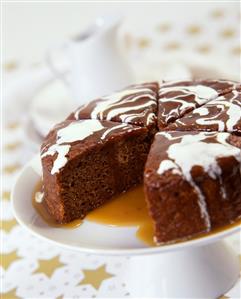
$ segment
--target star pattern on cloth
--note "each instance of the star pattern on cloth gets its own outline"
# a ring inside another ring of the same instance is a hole
[[[19,163],[17,163],[10,165],[6,166],[3,168],[3,172],[6,174],[11,174],[15,172],[21,168],[19,167],[21,167]]]
[[[232,53],[235,55],[241,55],[241,47],[237,46],[238,47],[235,47],[232,49]]]
[[[0,264],[6,271],[10,265],[14,262],[22,258],[17,255],[17,251],[16,250],[7,254],[1,254],[0,257]]]
[[[200,33],[201,31],[201,27],[197,25],[192,25],[187,28],[187,33],[191,35],[196,35]]]
[[[4,64],[3,67],[6,72],[9,72],[17,69],[18,68],[18,64],[17,61],[13,60],[11,61],[10,61]]]
[[[212,11],[211,16],[216,19],[224,17],[224,11],[219,9],[215,9],[217,10]]]
[[[4,293],[0,293],[0,298],[3,299],[20,299],[20,297],[16,296],[16,292],[17,288],[16,288],[12,290],[11,290],[8,292]]]
[[[20,127],[20,123],[16,121],[17,122],[12,122],[8,124],[7,124],[6,128],[12,130],[14,130]]]
[[[1,197],[3,200],[10,200],[11,194],[11,192],[9,191],[3,191]]]
[[[5,220],[0,220],[0,229],[4,230],[6,232],[10,232],[14,226],[15,227],[17,225],[17,221],[14,219],[10,220],[3,221]]]
[[[162,23],[164,24],[159,24],[156,28],[156,30],[162,33],[169,31],[171,29],[171,25],[168,23]]]
[[[230,38],[234,36],[235,34],[235,30],[233,29],[228,28],[226,29],[225,29],[220,33],[223,38]]]
[[[51,259],[46,259],[44,260],[38,259],[38,268],[32,273],[43,273],[50,278],[57,268],[59,268],[64,266],[66,265],[61,262],[60,262],[59,258],[61,258],[58,256],[56,256]]]
[[[143,37],[139,39],[138,42],[138,47],[141,48],[145,48],[149,47],[151,43],[150,39],[146,37]]]
[[[106,266],[105,264],[97,268],[92,270],[88,270],[84,269],[82,271],[84,275],[84,276],[83,280],[78,284],[81,285],[85,285],[89,284],[90,285],[97,290],[98,290],[104,280],[108,279],[116,275],[111,274],[106,271]]]
[[[4,146],[4,149],[7,151],[13,151],[19,148],[20,146],[21,148],[22,143],[18,141],[18,142],[9,143]]]

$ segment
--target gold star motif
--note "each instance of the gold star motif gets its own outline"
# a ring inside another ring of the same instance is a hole
[[[36,273],[43,273],[47,275],[50,278],[56,269],[66,265],[59,261],[59,256],[57,256],[51,259],[45,260],[38,260],[38,266],[37,270],[34,271],[33,274]]]
[[[15,219],[6,221],[1,220],[0,223],[0,229],[5,230],[3,231],[9,232],[11,231],[13,227],[15,227],[17,223]]]
[[[174,41],[172,42],[171,42],[165,46],[165,49],[168,50],[176,50],[180,48],[180,44]]]
[[[19,163],[16,163],[11,165],[6,166],[3,168],[3,172],[6,174],[11,174],[17,171],[18,169],[19,171],[20,165]]]
[[[11,194],[9,191],[3,191],[1,196],[3,200],[10,200]]]
[[[167,23],[165,23],[158,25],[156,28],[156,30],[162,33],[169,31],[171,29],[171,25]]]
[[[3,299],[20,299],[20,297],[17,297],[16,294],[16,290],[17,288],[14,289],[6,293],[1,293],[1,297],[0,298]]]
[[[6,220],[8,221],[0,220],[0,229],[1,229],[7,232],[10,232],[14,226],[15,227],[17,225],[17,221],[14,219],[10,220]]]
[[[17,62],[15,61],[10,61],[4,64],[4,70],[8,72],[8,71],[12,71],[16,69],[18,66]]]
[[[144,38],[140,38],[138,41],[138,44],[139,48],[143,48],[142,49],[146,48],[150,46],[150,40],[148,38],[142,37]]]
[[[84,274],[84,278],[83,279],[79,284],[80,285],[84,285],[89,284],[93,286],[96,290],[98,290],[103,281],[110,278],[114,276],[114,275],[107,272],[106,269],[106,265],[103,265],[98,268],[93,270],[82,270]]]
[[[224,38],[230,38],[234,36],[235,35],[235,31],[232,29],[226,28],[228,29],[226,29],[221,32],[221,36]]]
[[[18,260],[21,259],[17,254],[17,251],[16,250],[8,254],[1,254],[0,257],[0,264],[6,271],[8,268],[13,262]]]
[[[192,35],[196,35],[200,33],[201,32],[201,28],[199,26],[195,25],[192,25],[188,27],[187,30],[188,34]]]
[[[12,122],[7,125],[7,129],[13,130],[14,129],[18,128],[20,125],[20,123],[18,122]]]
[[[15,150],[21,146],[23,144],[20,142],[13,142],[15,143],[10,143],[5,145],[4,148],[6,151],[11,151]]]
[[[232,49],[232,53],[235,55],[239,55],[240,57],[241,53],[241,47],[236,47]]]
[[[197,51],[203,54],[205,54],[209,53],[211,49],[210,46],[206,45],[204,45],[199,47],[198,46]]]
[[[220,18],[224,16],[224,12],[221,10],[214,10],[211,14],[212,17],[218,19],[216,18]]]

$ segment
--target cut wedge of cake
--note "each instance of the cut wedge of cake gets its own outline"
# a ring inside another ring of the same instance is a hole
[[[161,132],[156,134],[154,141],[151,148],[145,168],[144,179],[144,184],[147,204],[149,209],[149,213],[153,220],[155,229],[155,241],[159,244],[167,242],[172,242],[193,236],[203,232],[207,232],[222,225],[231,223],[241,216],[241,177],[240,173],[241,153],[241,137],[235,136],[228,133],[200,132]]]
[[[109,199],[116,195],[121,193],[142,182],[144,167],[151,142],[148,132],[146,128],[106,121],[90,120],[69,121],[67,120],[55,127],[47,136],[41,150],[41,156],[43,172],[43,176],[44,200],[50,213],[56,221],[61,223],[68,222],[78,218],[83,218],[87,213],[101,205]]]

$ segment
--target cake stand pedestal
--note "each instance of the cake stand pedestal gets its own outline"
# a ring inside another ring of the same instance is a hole
[[[224,294],[235,284],[239,276],[239,266],[238,257],[230,247],[223,241],[218,241],[214,243],[192,248],[188,248],[172,252],[142,256],[132,257],[130,260],[130,269],[128,269],[127,278],[130,293],[131,297],[146,298],[150,297],[167,298],[216,298]]]

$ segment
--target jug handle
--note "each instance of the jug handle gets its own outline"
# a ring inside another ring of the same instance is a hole
[[[69,87],[70,83],[66,76],[67,70],[60,70],[55,61],[53,57],[55,52],[60,52],[60,51],[64,53],[66,51],[68,44],[67,42],[66,42],[59,45],[53,46],[46,50],[45,59],[47,65],[55,77],[60,80],[68,87]]]

